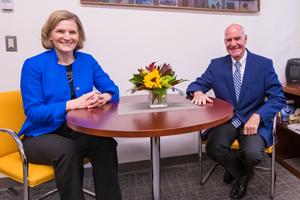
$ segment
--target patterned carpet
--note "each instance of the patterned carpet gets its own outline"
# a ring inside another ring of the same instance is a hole
[[[224,170],[219,166],[203,187],[199,184],[198,169],[198,162],[194,162],[166,165],[162,161],[161,174],[161,200],[229,200],[229,193],[231,189],[231,185],[225,185],[222,181]],[[124,200],[151,200],[151,183],[149,166],[138,170],[122,170],[119,174],[122,195]],[[277,181],[275,191],[275,200],[300,200],[300,179],[294,176],[285,169],[276,163]],[[267,172],[258,171],[248,187],[247,195],[243,200],[269,200],[269,173]],[[31,197],[35,198],[39,195],[44,193],[51,189],[55,188],[53,181],[35,188],[31,190]],[[0,189],[0,200],[9,200],[22,199],[22,195],[15,196],[9,193],[4,189]],[[84,184],[86,189],[93,190],[93,182],[89,172],[87,172]],[[207,170],[212,162],[211,160],[204,160],[204,170]],[[46,200],[54,200],[59,199],[57,193],[44,199]],[[23,188],[16,186],[16,190],[21,193]],[[268,164],[270,158],[265,158],[264,165]],[[93,199],[92,197],[86,196],[86,200]]]

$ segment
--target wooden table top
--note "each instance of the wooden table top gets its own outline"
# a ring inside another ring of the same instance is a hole
[[[136,114],[120,115],[117,108],[122,104],[127,103],[139,103],[144,102],[147,104],[147,95],[136,95],[134,96],[126,96],[121,98],[119,103],[109,103],[100,108],[73,110],[67,113],[67,125],[74,130],[85,133],[90,135],[112,137],[152,137],[172,135],[187,133],[201,130],[213,127],[221,124],[231,119],[233,112],[232,106],[226,102],[218,99],[214,99],[214,102],[205,106],[197,107],[193,109],[158,112],[140,113]],[[168,102],[182,102],[186,101],[181,95],[168,95]]]
[[[282,83],[283,91],[286,93],[295,95],[300,96],[300,84],[298,83]]]

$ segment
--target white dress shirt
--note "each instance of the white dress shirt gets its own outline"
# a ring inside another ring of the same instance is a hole
[[[243,77],[245,70],[247,55],[247,50],[245,50],[245,52],[243,56],[239,61],[241,64],[241,80],[243,83]],[[231,57],[232,61],[232,71],[233,75],[236,69],[235,64],[237,61]]]

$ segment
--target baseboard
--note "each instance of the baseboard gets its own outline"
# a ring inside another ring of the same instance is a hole
[[[197,162],[198,162],[199,158],[198,159],[198,154],[188,154],[186,155],[176,156],[172,157],[162,158],[160,160],[160,165],[163,169],[163,167],[173,166],[190,163]],[[133,171],[150,170],[151,170],[151,161],[149,160],[144,160],[140,161],[125,163],[120,163],[119,166],[119,173],[128,173]],[[92,176],[92,168],[90,167],[85,169],[85,176],[89,176],[88,177]],[[209,159],[206,153],[203,153],[203,158],[201,159],[205,160]]]
[[[196,154],[187,154],[189,155],[184,155],[171,157],[163,158],[160,159],[160,163],[161,167],[163,167],[177,165],[195,162],[199,161],[198,160],[198,155]],[[149,160],[144,160],[142,161],[138,161],[134,162],[124,163],[119,164],[119,172],[122,173],[126,173],[126,172],[142,170],[151,169],[151,161]]]

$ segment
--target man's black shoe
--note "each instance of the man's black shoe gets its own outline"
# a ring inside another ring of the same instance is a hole
[[[247,189],[242,186],[239,182],[240,181],[236,181],[233,185],[230,195],[231,199],[241,199],[246,195],[246,191]]]
[[[243,199],[241,198],[245,197],[247,190],[249,180],[249,176],[242,176],[239,180],[234,182],[230,195],[231,199]]]
[[[223,177],[223,181],[227,184],[233,183],[231,182],[235,179],[234,178],[229,172],[225,170],[224,176]]]

